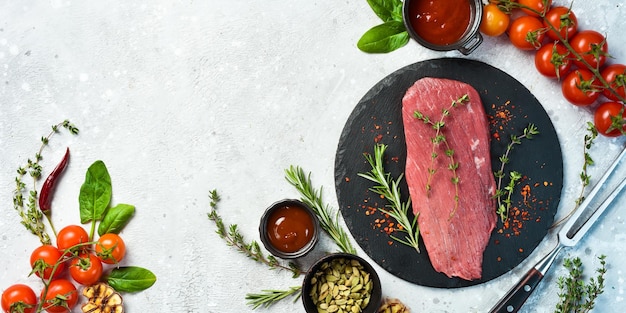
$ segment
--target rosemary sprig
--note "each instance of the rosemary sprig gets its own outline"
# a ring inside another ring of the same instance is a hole
[[[443,131],[445,124],[444,119],[450,115],[450,110],[466,103],[470,101],[468,94],[466,94],[452,101],[449,107],[443,109],[439,121],[433,122],[433,120],[419,111],[414,111],[414,116],[427,124],[431,125],[436,132],[435,136],[431,140],[433,144],[431,154],[431,165],[428,170],[428,176],[426,186],[427,193],[430,193],[432,186],[432,180],[436,171],[434,164],[439,155],[437,152],[437,148],[442,142],[445,146],[445,154],[449,159],[449,163],[448,168],[452,173],[451,181],[455,188],[455,206],[449,215],[452,217],[458,208],[459,196],[459,189],[458,185],[460,180],[457,174],[457,170],[459,165],[455,160],[454,155],[454,150],[451,148]]]
[[[389,173],[384,172],[383,157],[387,146],[382,144],[377,144],[374,148],[374,156],[367,154],[363,154],[373,169],[367,173],[359,173],[358,175],[377,184],[373,187],[370,190],[384,197],[389,203],[386,208],[380,209],[383,213],[387,214],[395,219],[402,228],[397,230],[407,233],[403,239],[390,235],[394,240],[414,248],[419,254],[419,227],[417,223],[418,213],[411,219],[409,216],[409,209],[411,206],[411,201],[410,196],[406,202],[402,202],[399,184],[404,175],[401,175],[394,181]]]
[[[502,181],[505,176],[505,165],[510,162],[509,156],[515,145],[521,145],[522,139],[531,140],[534,136],[539,134],[539,131],[535,124],[530,124],[524,128],[522,135],[511,135],[510,142],[507,146],[505,153],[499,157],[501,164],[500,169],[493,174],[497,180],[497,189],[494,196],[497,200],[497,211],[500,215],[502,222],[504,222],[508,216],[508,210],[510,207],[510,201],[508,204],[501,198],[506,195],[508,200],[514,190],[510,181],[506,188],[502,189]],[[511,181],[514,176],[513,172],[509,174]],[[520,174],[516,173],[515,177]]]
[[[605,285],[605,275],[607,271],[606,264],[606,256],[602,255],[598,257],[600,263],[600,267],[596,269],[597,278],[590,278],[588,284],[585,284],[583,274],[583,265],[581,260],[577,257],[573,259],[566,258],[564,261],[564,266],[568,271],[568,277],[559,277],[557,283],[560,290],[559,297],[560,300],[556,307],[555,313],[583,313],[591,311],[595,307],[595,302],[598,296],[603,293]]]
[[[250,293],[246,295],[246,299],[249,306],[250,304],[254,310],[255,309],[262,306],[266,308],[279,301],[287,297],[292,296],[294,297],[294,302],[297,301],[300,296],[302,287],[300,286],[290,287],[288,290],[264,290],[260,293]]]
[[[217,212],[217,205],[220,200],[219,195],[216,190],[212,190],[209,195],[211,200],[210,204],[211,208],[211,212],[208,215],[209,219],[214,222],[217,227],[216,233],[230,246],[234,247],[242,253],[253,260],[266,265],[271,269],[286,270],[292,272],[294,278],[295,278],[301,275],[302,271],[295,263],[291,262],[286,265],[281,264],[275,257],[271,255],[265,256],[262,251],[258,243],[254,240],[248,243],[247,244],[243,236],[239,231],[236,224],[229,225],[228,228],[224,223],[222,218]]]
[[[38,200],[37,183],[41,178],[42,168],[39,162],[43,159],[42,155],[44,147],[48,145],[50,140],[54,134],[58,133],[60,128],[66,128],[71,134],[76,135],[79,133],[79,129],[68,120],[64,121],[51,127],[52,129],[49,134],[41,138],[41,145],[33,159],[28,159],[26,165],[20,166],[17,170],[17,175],[15,179],[16,186],[13,197],[13,206],[21,218],[22,225],[33,234],[37,236],[42,244],[51,244],[50,238],[46,231],[43,221],[44,214],[38,207],[37,198]],[[23,179],[27,174],[32,177],[33,181],[30,191]],[[27,201],[24,200],[27,196]]]
[[[314,212],[317,216],[319,220],[321,228],[333,239],[342,252],[356,254],[356,250],[352,245],[348,235],[340,225],[338,219],[339,211],[332,215],[330,205],[324,205],[322,197],[322,187],[317,191],[313,186],[309,175],[305,175],[303,169],[297,166],[290,166],[290,168],[285,170],[285,179],[300,192],[302,201],[308,205]]]

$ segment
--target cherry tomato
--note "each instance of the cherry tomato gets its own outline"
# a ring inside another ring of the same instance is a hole
[[[33,251],[30,257],[30,261],[31,267],[36,275],[45,279],[49,279],[56,263],[59,263],[53,275],[52,275],[54,279],[60,276],[65,268],[65,265],[62,261],[62,255],[60,251],[55,247],[51,245],[42,245]],[[41,273],[43,273],[43,277],[41,277]]]
[[[578,22],[576,16],[573,11],[571,11],[569,7],[558,6],[552,8],[547,12],[543,21],[544,26],[548,29],[547,36],[553,40],[568,39],[573,37],[577,31]],[[557,31],[551,29],[550,26],[554,27]],[[558,34],[560,34],[560,39]]]
[[[598,98],[600,94],[595,77],[591,71],[584,69],[578,69],[570,73],[562,80],[562,92],[565,98],[574,105],[585,106],[592,104]]]
[[[57,248],[62,252],[75,246],[89,241],[89,236],[85,229],[80,226],[76,225],[69,225],[60,230],[57,236]],[[71,249],[75,251],[80,250],[84,250],[85,247],[79,247],[79,249]]]
[[[22,284],[16,284],[9,287],[2,293],[1,304],[2,310],[5,312],[17,312],[30,313],[35,312],[37,304],[37,297],[33,290],[29,286]]]
[[[549,10],[553,0],[519,0],[518,3],[528,8],[522,8],[522,11],[531,16],[539,17]]]
[[[605,102],[597,107],[594,114],[594,124],[599,133],[608,137],[616,137],[622,134],[622,132],[626,132],[626,116],[623,104],[616,102]],[[621,120],[616,117],[621,116]],[[620,129],[620,124],[621,126],[621,132]]]
[[[104,263],[111,264],[115,264],[120,262],[123,258],[125,254],[125,244],[123,240],[119,235],[112,233],[107,233],[100,237],[97,242],[95,246],[96,254],[100,260]]]
[[[50,282],[45,298],[42,291],[41,299],[45,299],[44,302],[43,307],[47,312],[54,313],[62,313],[71,312],[72,309],[76,304],[78,300],[78,293],[76,287],[69,281],[65,279],[57,279]]]
[[[483,15],[482,20],[480,26],[480,31],[484,34],[488,36],[499,36],[503,34],[507,29],[509,25],[510,21],[509,15],[503,12],[498,8],[497,4],[491,3],[484,6],[483,11]]]
[[[580,54],[583,59],[590,65],[595,68],[600,68],[606,62],[606,58],[608,54],[608,44],[604,36],[597,31],[589,30],[582,30],[572,37],[570,44],[575,51]],[[586,68],[585,64],[575,59],[574,62],[579,68]]]
[[[99,281],[103,271],[103,267],[101,262],[99,258],[94,255],[90,253],[83,253],[76,258],[72,259],[69,269],[70,274],[73,279],[80,284],[86,286],[90,286]]]
[[[543,24],[539,18],[526,15],[527,16],[522,16],[512,21],[509,30],[509,38],[513,45],[522,50],[531,50],[540,48],[546,33],[543,30]]]
[[[622,64],[612,64],[607,66],[602,70],[601,75],[609,84],[612,90],[619,94],[621,98],[626,98],[626,65]],[[603,94],[609,99],[615,101],[620,99],[615,95],[608,89],[604,89]]]
[[[570,69],[572,64],[569,58],[569,51],[562,43],[556,43],[551,45],[547,44],[540,48],[535,55],[535,65],[537,69],[542,75],[553,78],[560,78],[567,74]]]

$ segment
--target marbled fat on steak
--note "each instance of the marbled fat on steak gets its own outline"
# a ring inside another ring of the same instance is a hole
[[[443,273],[449,277],[457,277],[467,280],[481,279],[483,254],[497,219],[493,196],[496,189],[490,158],[490,136],[487,118],[478,93],[474,88],[467,84],[454,80],[435,78],[422,78],[408,89],[402,101],[402,112],[407,150],[407,156],[405,173],[414,213],[419,214],[418,219],[421,235],[431,262],[435,270]],[[432,140],[437,134],[432,126],[416,118],[414,112],[418,110],[434,121],[440,121],[442,114],[442,110],[450,107],[451,102],[467,94],[470,101],[449,110],[450,114],[443,119],[445,125],[442,132],[445,136],[458,167],[456,171],[458,178],[458,203],[456,203],[456,191],[452,181],[453,173],[449,168],[451,161],[446,155],[446,147],[444,143],[437,144],[435,148],[438,156],[432,160],[433,145]],[[436,169],[431,179],[430,191],[426,191],[429,178],[429,169]]]

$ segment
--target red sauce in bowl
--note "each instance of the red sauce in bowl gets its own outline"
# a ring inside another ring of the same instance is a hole
[[[432,44],[441,45],[447,45],[454,44],[462,38],[470,24],[471,12],[470,0],[413,0],[409,5],[409,23],[418,35],[424,40]]]
[[[267,236],[271,245],[280,251],[287,253],[297,252],[308,244],[313,239],[314,233],[314,223],[313,219],[307,210],[300,206],[291,204],[279,207],[272,211],[267,221]]]

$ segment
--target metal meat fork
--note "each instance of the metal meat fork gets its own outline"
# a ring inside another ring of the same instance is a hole
[[[553,263],[560,251],[565,247],[571,247],[578,243],[604,211],[610,206],[615,199],[626,186],[626,179],[622,178],[620,183],[598,207],[591,205],[610,176],[614,173],[616,168],[623,160],[626,154],[626,149],[624,149],[608,169],[579,207],[575,214],[571,216],[559,232],[557,236],[558,242],[557,246],[522,277],[520,281],[490,310],[490,313],[510,313],[517,312],[535,289],[543,278]]]

